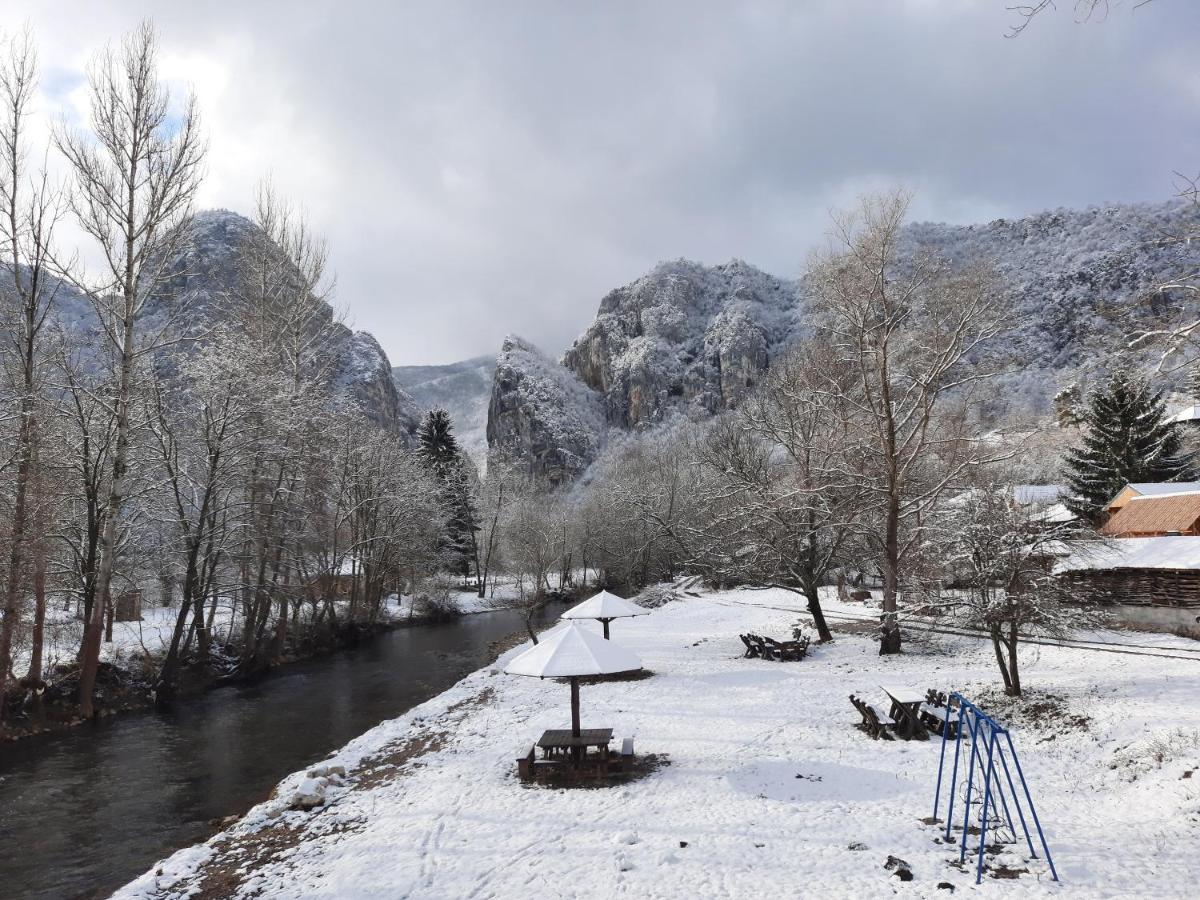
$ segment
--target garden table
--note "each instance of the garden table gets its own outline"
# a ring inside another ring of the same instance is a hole
[[[928,733],[920,719],[920,706],[926,699],[924,694],[916,690],[905,687],[881,685],[881,687],[892,703],[890,715],[895,721],[895,733],[906,740],[918,739],[923,740],[928,739]]]

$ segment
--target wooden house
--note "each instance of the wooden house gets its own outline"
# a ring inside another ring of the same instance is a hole
[[[1109,516],[1113,515],[1134,499],[1192,493],[1200,493],[1200,481],[1190,482],[1152,483],[1129,483],[1109,502],[1107,509]]]
[[[1100,529],[1102,534],[1109,537],[1153,537],[1174,535],[1195,536],[1200,535],[1200,491],[1144,495],[1128,497],[1112,512]],[[1130,485],[1121,494],[1135,486]]]

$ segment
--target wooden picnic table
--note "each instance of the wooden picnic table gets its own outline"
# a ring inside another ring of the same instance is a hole
[[[607,757],[608,748],[613,736],[613,729],[609,728],[581,729],[578,736],[574,735],[571,729],[546,730],[536,743],[546,757],[557,756],[566,756],[568,751],[574,751],[577,756],[582,754],[590,747],[597,747],[602,753],[602,757]]]
[[[926,700],[925,695],[918,691],[907,687],[880,685],[882,689],[892,702],[890,715],[895,721],[895,733],[905,740],[917,739],[922,740],[928,739],[928,732],[920,720],[920,707]]]

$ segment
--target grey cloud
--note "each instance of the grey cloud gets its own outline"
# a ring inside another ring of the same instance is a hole
[[[867,185],[903,183],[917,190],[920,217],[963,222],[1101,202],[1165,198],[1175,170],[1200,169],[1200,70],[1190,46],[1200,21],[1196,4],[1164,0],[1138,10],[1119,8],[1102,24],[1076,25],[1068,12],[1045,16],[1016,41],[1002,37],[1010,17],[1002,0],[972,3],[858,0],[742,3],[249,3],[80,5],[67,16],[27,9],[61,84],[104,34],[115,34],[152,12],[171,52],[199,54],[227,68],[230,84],[213,111],[212,201],[246,211],[253,177],[270,170],[329,236],[339,279],[338,297],[358,326],[374,332],[397,365],[446,361],[496,350],[505,332],[516,331],[555,353],[585,327],[604,291],[635,278],[660,259],[685,256],[712,263],[739,256],[780,275],[795,275],[825,230],[828,209]]]

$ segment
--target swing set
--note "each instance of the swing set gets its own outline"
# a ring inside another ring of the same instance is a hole
[[[969,738],[970,748],[966,769],[964,807],[962,814],[962,838],[960,842],[960,862],[965,863],[973,795],[977,791],[983,794],[975,883],[981,884],[985,846],[990,823],[994,832],[1004,823],[1015,839],[1017,833],[1011,816],[1014,807],[1032,859],[1038,858],[1016,785],[1020,784],[1021,792],[1054,881],[1059,879],[1009,731],[957,692],[952,692],[947,707],[946,725],[942,730],[942,744],[934,806],[934,819],[938,819],[944,771],[952,719],[949,709],[956,700],[958,704],[957,727],[955,731],[953,761],[947,793],[948,803],[945,819],[945,839],[952,841],[951,830],[954,819],[955,789],[960,783],[959,767],[964,738]],[[1003,810],[1003,819],[997,812],[997,804]]]

